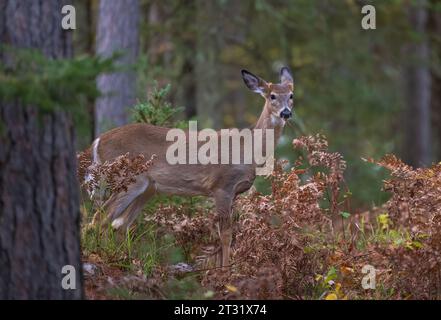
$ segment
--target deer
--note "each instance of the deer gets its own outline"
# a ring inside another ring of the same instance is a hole
[[[90,147],[84,151],[91,164],[100,164],[127,153],[135,156],[141,154],[147,158],[155,157],[153,164],[147,172],[136,177],[134,182],[128,186],[126,191],[111,195],[103,205],[106,216],[103,223],[110,223],[114,229],[129,228],[143,209],[144,205],[156,194],[188,196],[204,196],[211,197],[214,201],[217,219],[217,229],[220,241],[221,267],[228,267],[230,262],[230,254],[232,238],[232,208],[234,200],[238,195],[247,191],[252,187],[256,176],[256,164],[182,164],[170,165],[166,159],[166,154],[171,142],[166,140],[167,132],[171,129],[144,123],[134,123],[115,128],[102,134],[95,139]],[[269,129],[274,130],[273,138],[276,144],[282,134],[285,124],[292,116],[294,83],[291,73],[287,66],[280,69],[280,83],[275,84],[268,82],[246,70],[241,70],[242,78],[246,86],[252,91],[261,95],[265,101],[263,109],[257,122],[252,129]]]

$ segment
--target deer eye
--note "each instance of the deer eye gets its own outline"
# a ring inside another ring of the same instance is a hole
[[[291,101],[293,98],[293,94],[291,92],[290,97]]]
[[[275,100],[276,98],[277,97],[273,94],[270,95],[271,100]]]

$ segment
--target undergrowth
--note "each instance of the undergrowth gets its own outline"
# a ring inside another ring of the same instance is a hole
[[[86,276],[86,290],[90,298],[99,298],[99,291],[107,298],[124,299],[327,299],[441,299],[441,163],[428,168],[411,168],[391,154],[379,160],[368,159],[366,165],[384,167],[391,175],[384,183],[384,190],[391,198],[381,206],[361,213],[351,206],[352,193],[347,187],[344,177],[346,163],[340,154],[329,152],[326,138],[318,135],[295,139],[292,146],[305,154],[290,169],[284,168],[284,162],[279,162],[270,176],[266,177],[272,186],[269,194],[258,193],[254,188],[236,199],[234,209],[234,235],[232,245],[232,265],[226,269],[218,268],[219,250],[216,221],[213,203],[206,198],[157,197],[148,203],[143,213],[128,233],[114,231],[109,227],[98,224],[88,225],[95,213],[104,214],[99,203],[83,202],[83,260],[97,265],[101,271],[97,274]],[[152,159],[127,159],[123,156],[114,163],[109,163],[95,171],[104,175],[110,182],[110,189],[115,188],[120,191],[130,182],[131,173],[147,171]],[[80,171],[91,164],[82,163],[80,154]],[[161,117],[166,126],[169,117]],[[123,163],[125,175],[119,174]],[[154,108],[154,102],[150,102],[148,108]],[[147,114],[155,118],[155,111]]]
[[[188,199],[176,197],[172,199],[156,199],[146,207],[145,214],[128,234],[117,233],[107,227],[97,227],[83,231],[84,256],[97,253],[108,264],[145,278],[137,284],[144,289],[150,279],[156,279],[161,293],[152,296],[156,298],[292,299],[440,299],[441,193],[441,164],[424,169],[412,169],[393,156],[387,156],[379,161],[368,160],[389,170],[391,178],[384,183],[384,190],[392,195],[390,200],[382,206],[365,213],[350,212],[350,195],[344,184],[345,161],[336,153],[328,153],[325,137],[301,137],[294,141],[294,147],[306,149],[306,159],[300,159],[292,169],[284,170],[282,162],[277,165],[273,174],[266,178],[271,181],[272,192],[266,195],[251,191],[237,199],[234,209],[235,227],[234,232],[232,265],[227,271],[216,267],[218,249],[213,203],[202,198]],[[375,289],[362,289],[362,280],[366,275],[361,271],[365,265],[372,265],[376,271]],[[111,290],[128,290],[125,283]],[[119,294],[119,299],[132,296]]]

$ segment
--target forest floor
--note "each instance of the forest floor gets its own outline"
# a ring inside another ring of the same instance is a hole
[[[299,138],[294,141],[294,147],[306,149],[306,157],[287,171],[281,163],[268,179],[271,185],[271,192],[265,195],[252,190],[235,200],[231,266],[226,269],[216,267],[219,249],[213,202],[204,198],[159,197],[150,203],[128,233],[115,231],[108,227],[95,226],[83,229],[82,240],[86,295],[88,299],[378,299],[441,299],[441,163],[425,169],[412,169],[393,156],[387,156],[378,161],[367,160],[390,171],[390,179],[384,182],[384,189],[391,197],[384,205],[359,214],[350,205],[351,192],[345,187],[344,177],[345,163],[340,154],[328,152],[326,140],[321,136]],[[84,223],[89,222],[95,209],[89,202],[83,205]]]

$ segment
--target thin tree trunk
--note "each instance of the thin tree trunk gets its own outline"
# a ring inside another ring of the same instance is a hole
[[[63,111],[52,112],[44,116],[38,115],[38,106],[24,106],[18,96],[15,102],[0,101],[0,123],[2,128],[0,135],[0,299],[79,299],[83,297],[80,249],[80,219],[78,185],[76,178],[76,162],[73,126],[69,116]],[[39,49],[49,58],[62,58],[71,56],[71,33],[61,30],[61,8],[67,1],[51,0],[40,1],[28,0],[2,0],[0,4],[0,42],[18,48],[32,48]],[[62,289],[62,267],[68,265],[75,267],[75,289]],[[9,63],[5,53],[0,58],[2,63]]]
[[[437,138],[433,141],[435,145],[433,149],[435,159],[438,163],[441,159],[441,76],[440,76],[432,72],[432,101],[431,106],[432,118],[433,134]]]
[[[76,53],[94,55],[95,47],[95,32],[96,28],[95,23],[94,0],[75,0],[71,1],[76,9],[76,23],[78,27],[74,33],[73,45]]]
[[[98,0],[76,0],[72,2],[76,10],[76,18],[78,27],[73,34],[74,37],[73,44],[76,54],[86,54],[91,56],[95,55],[95,37],[97,9],[98,5]],[[88,134],[78,136],[77,147],[79,149],[84,149],[94,140],[95,134],[95,99],[89,98],[86,103],[88,118],[87,120],[88,124]]]
[[[406,90],[408,105],[408,109],[406,114],[405,139],[405,159],[410,165],[417,166],[422,166],[429,165],[431,160],[431,121],[430,117],[431,83],[431,79],[429,63],[430,54],[428,41],[426,32],[428,17],[425,0],[418,0],[416,5],[409,8],[409,16],[410,22],[413,28],[420,36],[419,40],[409,45],[407,49],[407,55],[411,61],[406,71]]]
[[[223,112],[221,108],[221,104],[224,86],[221,66],[220,55],[223,43],[223,32],[222,28],[223,14],[222,4],[217,0],[209,1],[201,0],[197,0],[197,26],[198,31],[197,38],[196,69],[196,77],[197,81],[196,88],[196,107],[199,121],[202,127],[218,128],[222,126]]]
[[[441,72],[433,70],[431,74],[432,76],[432,96],[431,98],[432,126],[434,130],[433,134],[435,138],[434,143],[435,147],[434,148],[434,156],[437,161],[441,160]],[[440,57],[441,55],[441,12],[435,10],[431,10],[431,17],[431,46],[435,56]],[[440,3],[440,0],[432,0],[432,6]]]
[[[185,110],[185,115],[187,119],[190,119],[196,115],[196,101],[195,97],[196,95],[196,90],[194,68],[194,63],[190,57],[186,57],[182,68],[182,72],[180,86],[178,89],[180,89],[180,93],[182,96],[182,101],[184,102]]]
[[[156,85],[148,85],[145,89],[147,94],[151,93],[155,86],[159,88],[165,87],[170,82],[170,78],[166,73],[173,69],[172,61],[173,57],[173,48],[171,36],[169,33],[163,32],[159,32],[171,16],[172,15],[166,11],[170,9],[164,1],[150,1],[148,9],[148,15],[147,19],[150,32],[150,36],[148,40],[148,51],[149,63],[153,66],[160,65],[166,71],[165,73],[156,75],[155,79]],[[173,90],[168,97],[171,100],[173,100]]]
[[[97,54],[107,58],[116,52],[120,52],[122,55],[118,60],[117,66],[128,68],[136,62],[139,42],[139,4],[138,0],[126,0],[122,1],[100,0],[97,36]],[[128,115],[128,108],[132,106],[135,102],[136,94],[136,75],[134,71],[124,70],[109,74],[103,75],[98,78],[97,83],[98,89],[102,92],[103,96],[96,100],[95,119],[95,134],[96,136],[111,128],[123,125],[127,123]]]

